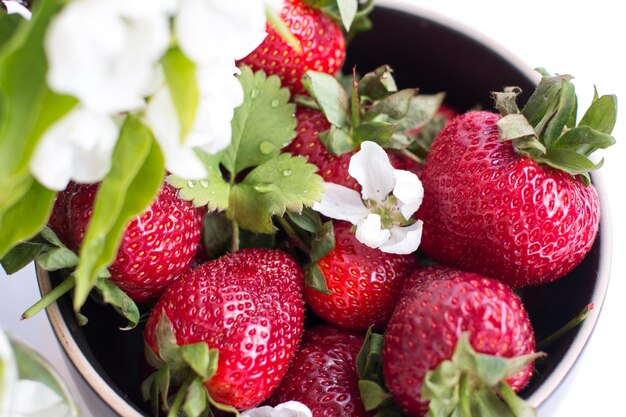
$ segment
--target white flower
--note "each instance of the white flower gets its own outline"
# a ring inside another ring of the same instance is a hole
[[[74,415],[62,397],[45,384],[37,381],[19,379],[17,362],[10,343],[4,332],[0,328],[0,417],[69,417]]]
[[[108,172],[111,165],[111,156],[119,134],[119,128],[113,117],[92,110],[79,105],[50,127],[44,134],[36,148],[30,162],[30,170],[40,183],[50,189],[59,191],[64,189],[70,180],[86,183],[100,181]]]
[[[305,405],[296,401],[289,401],[284,403],[280,404],[275,407],[265,406],[250,409],[241,413],[241,417],[312,417],[312,411]]]
[[[165,155],[167,170],[185,179],[199,179],[206,178],[207,173],[194,152],[195,147],[208,153],[213,154],[227,147],[231,142],[231,121],[234,114],[234,109],[243,102],[243,91],[241,85],[234,75],[235,70],[234,61],[231,62],[197,67],[196,71],[199,93],[199,101],[193,125],[186,137],[181,139],[181,128],[178,116],[168,86],[164,85],[160,88],[151,100],[145,114],[145,122],[151,128]]]
[[[414,252],[420,245],[423,224],[421,220],[413,221],[412,217],[422,203],[423,189],[420,181],[414,173],[393,168],[385,151],[374,142],[363,142],[360,151],[351,157],[348,173],[362,186],[361,194],[344,186],[325,182],[325,191],[322,201],[313,205],[313,209],[330,218],[348,221],[357,226],[356,237],[361,243],[373,248],[378,248],[385,253],[406,254]]]
[[[19,1],[15,0],[6,0],[1,2],[5,7],[8,14],[17,14],[21,15],[24,19],[29,20],[31,19],[32,15],[31,11],[23,4]]]
[[[265,7],[276,9],[279,3],[277,0],[237,0],[233,1],[215,0],[181,0],[179,12],[175,18],[174,29],[178,43],[182,50],[190,59],[199,64],[210,64],[217,58],[242,59],[254,50],[266,37],[266,20]]]
[[[170,39],[169,19],[176,6],[175,0],[132,0],[76,0],[68,3],[50,24],[45,40],[45,47],[49,66],[47,77],[50,88],[57,92],[75,96],[87,107],[106,113],[114,113],[142,108],[145,104],[144,97],[151,93],[150,88],[157,73],[157,63],[169,45]]]

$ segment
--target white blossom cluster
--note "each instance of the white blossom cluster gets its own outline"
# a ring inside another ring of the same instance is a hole
[[[200,179],[207,175],[194,151],[195,147],[212,154],[228,146],[231,140],[231,120],[235,110],[243,101],[242,87],[234,76],[237,72],[235,61],[244,57],[255,49],[266,36],[266,8],[279,11],[283,0],[72,0],[55,16],[46,33],[45,48],[48,61],[47,83],[52,91],[77,98],[79,102],[69,113],[45,132],[31,160],[31,172],[46,188],[63,190],[69,181],[92,182],[101,180],[111,168],[111,157],[125,114],[132,112],[143,114],[143,120],[151,129],[165,156],[167,170],[186,179]],[[182,127],[160,61],[168,49],[175,45],[195,64],[199,101],[193,123],[185,137],[181,138]]]

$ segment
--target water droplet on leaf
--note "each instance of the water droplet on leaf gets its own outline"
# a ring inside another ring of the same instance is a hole
[[[187,186],[190,188],[194,188],[196,184],[196,181],[192,180],[188,180],[187,182]]]
[[[264,154],[265,155],[267,155],[271,153],[276,149],[275,145],[270,142],[264,141],[260,143],[259,148],[260,152]]]
[[[286,169],[282,171],[283,176],[287,177],[288,176],[289,176],[294,172],[290,169]]]
[[[255,88],[251,91],[250,95],[252,99],[253,97],[253,99],[257,97],[260,93],[259,89]]]
[[[272,99],[270,103],[271,107],[278,107],[278,106],[280,103],[278,99]]]
[[[205,179],[204,179],[200,181],[200,186],[204,188],[208,188],[209,186],[209,181]]]

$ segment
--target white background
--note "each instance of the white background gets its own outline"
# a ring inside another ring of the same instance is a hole
[[[626,38],[626,24],[623,13],[616,11],[619,2],[604,0],[589,2],[574,2],[562,0],[527,0],[518,2],[487,0],[464,1],[454,0],[404,0],[459,22],[503,46],[531,67],[542,66],[554,73],[569,73],[574,75],[581,106],[590,102],[594,83],[601,94],[612,93],[626,101],[626,68],[623,42]],[[563,386],[540,411],[539,417],[562,417],[618,415],[622,402],[626,364],[623,358],[626,285],[626,241],[621,232],[625,231],[623,214],[626,210],[623,181],[626,177],[626,169],[622,164],[626,159],[626,114],[620,114],[614,133],[618,144],[605,153],[605,165],[601,170],[609,193],[614,240],[613,244],[614,256],[609,290],[597,327],[581,358]],[[34,302],[38,296],[33,267],[28,268],[9,278],[0,270],[0,326],[11,330],[48,358],[66,378],[71,390],[79,397],[69,375],[44,313],[24,323],[19,320],[20,313]]]

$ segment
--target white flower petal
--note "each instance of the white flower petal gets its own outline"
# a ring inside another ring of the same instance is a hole
[[[394,170],[395,184],[393,194],[399,201],[403,203],[400,209],[405,219],[410,219],[420,206],[422,202],[424,190],[423,189],[422,184],[417,175],[409,171],[401,170]]]
[[[417,250],[421,242],[421,238],[423,226],[423,222],[420,220],[409,226],[401,227],[391,227],[391,236],[389,240],[380,246],[380,250],[385,253],[404,254],[410,254]]]
[[[380,216],[376,214],[370,213],[365,220],[358,224],[355,236],[356,236],[357,240],[369,247],[374,248],[378,248],[385,243],[389,239],[391,235],[390,231],[386,229],[382,229],[382,225]]]
[[[14,391],[11,413],[11,416],[36,417],[68,417],[73,415],[69,408],[65,403],[63,398],[46,385],[40,382],[28,380],[19,380]]]
[[[157,75],[156,64],[167,48],[170,40],[169,15],[166,7],[153,9],[149,6],[143,7],[144,13],[140,14],[140,8],[127,6],[126,2],[118,0],[76,0],[68,3],[49,25],[45,40],[45,48],[49,66],[47,76],[48,84],[54,91],[69,94],[78,98],[88,107],[108,113],[140,109],[145,105],[144,98]]]
[[[151,128],[156,140],[160,145],[165,156],[166,169],[170,172],[181,177],[189,180],[206,178],[207,172],[191,147],[180,142],[181,129],[177,113],[174,106],[169,89],[165,85],[152,98],[145,113],[145,122]]]
[[[241,417],[312,417],[312,411],[305,405],[296,401],[289,401],[278,405],[274,408],[267,406],[258,407],[244,411],[241,415]]]
[[[356,179],[358,183],[362,186],[362,193],[363,200],[372,199],[379,202],[383,202],[389,193],[391,193],[395,185],[394,170],[384,149],[377,144],[373,142],[366,141],[361,144],[361,150],[351,157],[349,168],[349,174]]]
[[[25,6],[18,1],[10,0],[2,1],[2,2],[6,8],[7,14],[18,14],[27,20],[31,20],[32,14],[30,10]]]
[[[325,191],[320,202],[315,202],[312,207],[315,210],[326,216],[334,219],[348,221],[353,224],[358,224],[369,215],[369,211],[364,205],[358,192],[346,187],[332,183],[324,183]]]
[[[15,386],[18,379],[18,370],[13,351],[8,339],[0,327],[0,416],[7,416],[11,407],[11,402]]]
[[[119,127],[113,118],[105,114],[95,112],[87,108],[79,106],[71,111],[47,130],[40,141],[30,161],[30,168],[35,178],[45,186],[54,190],[63,190],[71,179],[80,182],[87,183],[99,181],[107,174],[111,166],[111,156],[119,134]]]
[[[175,20],[175,31],[180,47],[189,58],[200,64],[209,64],[217,58],[241,59],[254,50],[264,39],[267,35],[265,31],[265,10],[263,2],[258,0],[219,1],[213,0],[182,0],[179,12]]]

